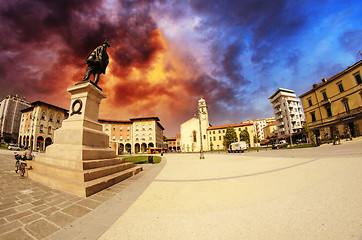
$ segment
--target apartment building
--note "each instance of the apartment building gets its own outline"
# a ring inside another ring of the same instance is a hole
[[[269,118],[261,119],[250,120],[253,122],[254,127],[254,131],[256,135],[260,142],[261,139],[262,140],[266,139],[266,137],[263,130],[265,127],[273,122],[275,122],[275,118],[273,117]]]
[[[212,145],[212,150],[223,150],[227,148],[223,145],[224,138],[226,133],[226,129],[231,126],[235,131],[237,135],[238,139],[239,142],[240,140],[240,133],[245,129],[248,131],[250,140],[250,147],[254,147],[255,146],[254,141],[254,136],[255,134],[254,129],[254,125],[252,121],[245,121],[247,122],[236,124],[225,125],[209,127],[207,130],[207,133],[208,139],[210,143],[210,150]]]
[[[31,107],[22,110],[21,113],[22,113],[21,118],[19,130],[19,136],[18,140],[19,144],[30,148],[34,150],[44,151],[47,146],[53,143],[54,137],[54,131],[62,126],[62,123],[64,119],[68,118],[68,110],[57,106],[40,101],[38,101],[31,103]]]
[[[277,137],[280,138],[292,137],[293,135],[300,134],[302,129],[302,125],[304,121],[304,116],[300,102],[293,90],[286,89],[282,88],[278,88],[276,92],[269,98],[273,106],[277,128],[276,133]]]
[[[113,120],[99,119],[99,121],[103,127],[103,131],[109,135],[110,142],[110,146],[115,149],[117,154],[121,154],[129,152],[129,149],[133,153],[146,152],[148,148],[155,147],[163,147],[163,133],[164,127],[159,123],[160,119],[157,117],[142,117],[140,118],[133,118],[129,120]]]
[[[177,152],[181,150],[181,146],[180,139],[181,141],[181,136],[180,134],[176,134],[176,137],[171,138],[167,138],[165,141],[167,145],[167,148],[169,152]]]
[[[313,88],[300,96],[304,110],[306,119],[309,129],[313,131],[318,138],[325,139],[333,139],[338,130],[341,137],[346,137],[349,133],[353,136],[360,136],[362,132],[362,61],[359,61],[351,66],[331,77],[327,79],[323,78],[321,82],[313,85]]]
[[[103,132],[107,133],[109,137],[110,146],[114,149],[115,149],[117,155],[128,152],[132,149],[132,121],[128,120],[113,120],[99,119],[99,123],[102,124],[103,130]]]
[[[26,100],[18,95],[12,96],[14,95],[7,95],[0,103],[0,140],[9,143],[17,143],[18,141],[20,121],[22,116],[21,110],[22,110],[31,106],[31,103]]]

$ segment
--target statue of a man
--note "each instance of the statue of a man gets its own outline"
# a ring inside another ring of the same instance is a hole
[[[91,74],[95,75],[94,76],[94,82],[97,86],[99,79],[100,74],[105,74],[105,72],[109,62],[109,57],[107,53],[107,47],[110,47],[110,45],[106,39],[101,46],[99,46],[90,53],[85,62],[88,65],[86,71],[83,81],[88,81]]]

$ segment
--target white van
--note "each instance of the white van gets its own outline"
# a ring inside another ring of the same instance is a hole
[[[243,141],[239,142],[231,143],[229,146],[228,152],[230,153],[241,152],[241,153],[245,151],[246,149],[247,151],[247,145],[245,141]]]

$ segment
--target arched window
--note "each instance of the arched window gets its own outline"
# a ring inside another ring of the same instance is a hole
[[[121,134],[120,139],[121,140],[123,140],[123,136]]]
[[[53,114],[50,114],[49,119],[50,122],[54,121],[53,120]]]
[[[113,135],[112,140],[115,140],[115,135]]]
[[[43,128],[44,128],[42,124],[40,126],[40,131],[39,129],[40,133],[43,133]]]
[[[130,127],[128,125],[127,130],[128,131],[130,131]]]
[[[150,132],[149,136],[149,140],[152,140],[152,134]]]
[[[51,126],[49,126],[48,129],[48,134],[51,134]]]
[[[44,112],[42,112],[41,116],[41,120],[45,120],[46,113]]]
[[[57,121],[55,122],[60,123],[60,116],[57,116]]]
[[[137,133],[136,136],[136,140],[139,140],[138,135]]]
[[[194,129],[193,134],[193,142],[197,142],[196,132]]]
[[[142,135],[142,140],[145,140],[145,134]]]
[[[152,130],[152,124],[149,124],[149,130]]]
[[[124,130],[123,129],[122,125],[121,127],[120,125],[120,131]]]
[[[130,138],[128,134],[127,136],[127,140],[130,140]]]
[[[142,125],[142,129],[144,132],[145,128],[145,125]]]

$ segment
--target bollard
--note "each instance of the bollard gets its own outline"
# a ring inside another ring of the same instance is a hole
[[[152,163],[153,165],[153,156],[148,156],[148,163]]]

